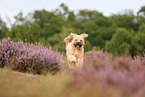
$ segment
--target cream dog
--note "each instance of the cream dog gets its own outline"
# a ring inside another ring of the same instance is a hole
[[[75,67],[82,67],[83,63],[84,50],[83,45],[84,47],[84,39],[88,37],[88,34],[84,34],[86,33],[79,35],[73,33],[72,32],[69,36],[64,39],[64,40],[66,44],[66,51],[67,59],[69,64],[69,68],[71,69]]]

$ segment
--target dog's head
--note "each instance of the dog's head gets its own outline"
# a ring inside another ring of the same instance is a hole
[[[72,33],[70,35],[70,39],[72,39],[71,43],[73,44],[76,49],[80,49],[83,45],[84,47],[84,39],[88,37],[88,34],[82,33],[84,34],[79,35]]]

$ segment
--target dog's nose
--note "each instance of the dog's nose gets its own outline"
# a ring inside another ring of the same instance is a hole
[[[80,42],[76,42],[79,44],[80,44]]]

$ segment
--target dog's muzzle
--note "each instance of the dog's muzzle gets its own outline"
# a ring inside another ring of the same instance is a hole
[[[83,44],[81,42],[77,42],[73,45],[77,48],[83,47],[82,46]]]

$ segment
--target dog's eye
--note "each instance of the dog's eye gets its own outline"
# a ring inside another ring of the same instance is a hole
[[[80,41],[82,41],[81,39]]]
[[[77,41],[77,39],[74,40]]]

